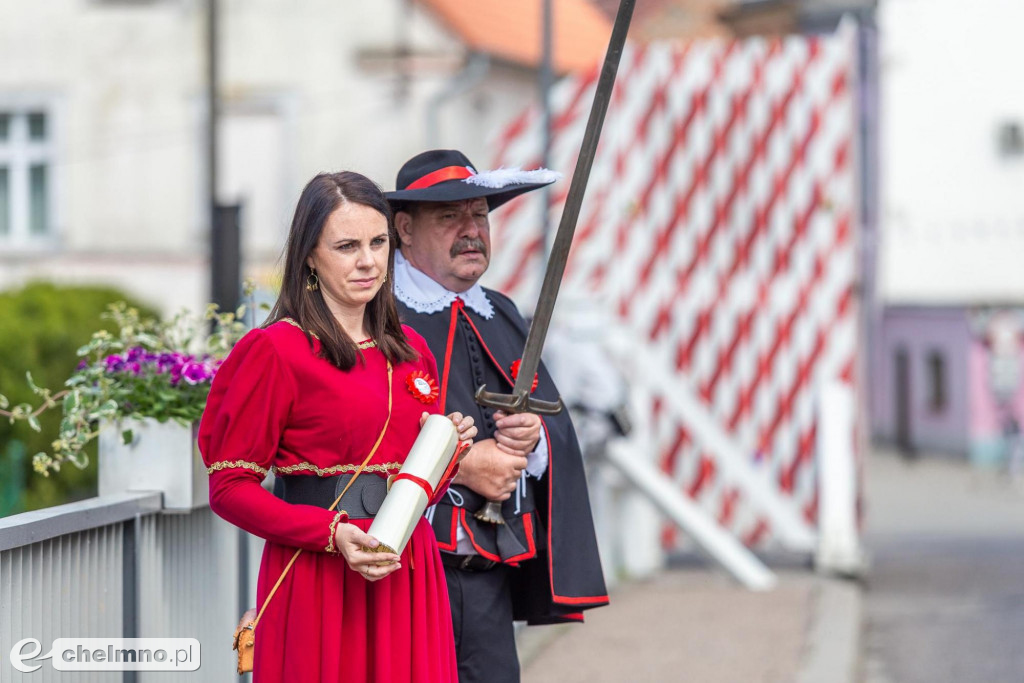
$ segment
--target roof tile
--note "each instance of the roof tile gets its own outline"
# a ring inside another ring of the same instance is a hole
[[[534,67],[540,65],[542,29],[542,0],[418,0],[422,5],[430,9],[469,47],[515,63]],[[551,0],[554,23],[553,45],[554,53],[553,60],[555,72],[562,73],[587,69],[595,65],[604,55],[611,32],[611,23],[606,16],[586,0]]]

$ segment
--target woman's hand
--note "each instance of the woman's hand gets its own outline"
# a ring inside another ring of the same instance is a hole
[[[343,557],[350,568],[371,582],[377,581],[387,576],[401,568],[400,557],[394,553],[380,552],[367,552],[364,547],[375,548],[379,545],[379,541],[351,523],[342,523],[337,526],[335,533],[335,546]]]
[[[465,416],[459,412],[453,412],[447,416],[452,422],[457,429],[459,442],[465,443],[466,447],[461,450],[460,460],[464,458],[478,432],[474,419],[470,416]],[[421,414],[420,423],[421,428],[430,414],[425,412]]]
[[[478,432],[474,419],[470,416],[465,416],[458,412],[453,412],[447,416],[453,423],[458,431],[460,444],[465,446],[459,450],[459,463],[465,458],[473,444],[473,440]]]

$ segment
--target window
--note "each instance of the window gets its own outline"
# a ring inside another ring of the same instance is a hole
[[[39,108],[0,110],[0,240],[12,243],[29,243],[53,235],[52,212],[52,120],[48,112]]]
[[[998,150],[1001,156],[1006,158],[1013,157],[1019,157],[1024,155],[1024,128],[1020,122],[1016,121],[1006,121],[1000,123],[997,128],[997,140]]]
[[[8,168],[0,165],[0,237],[7,236],[10,232],[10,212],[8,208],[10,204],[9,191],[9,179],[10,173]]]
[[[928,393],[929,400],[928,402],[930,413],[944,413],[947,406],[948,395],[946,361],[945,357],[940,351],[932,350],[927,357]]]

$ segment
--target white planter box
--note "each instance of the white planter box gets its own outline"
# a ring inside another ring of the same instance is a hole
[[[161,423],[151,419],[139,421],[133,420],[102,424],[99,439],[99,492],[101,496],[132,491],[162,491],[164,510],[186,512],[198,507],[208,505],[209,487],[206,468],[199,454],[196,439],[198,425],[186,427],[172,421]],[[127,429],[133,430],[132,444],[122,445],[121,433]]]

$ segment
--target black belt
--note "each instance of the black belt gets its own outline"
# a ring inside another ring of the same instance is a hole
[[[485,571],[496,567],[499,563],[476,554],[466,555],[461,555],[441,552],[442,565],[455,568],[465,571]]]
[[[276,476],[273,494],[291,504],[305,504],[329,509],[352,478],[354,474],[343,474],[338,476],[322,477],[311,475],[290,475]],[[387,484],[386,480],[374,474],[362,473],[345,493],[335,510],[347,512],[350,519],[363,519],[375,517],[387,493]]]

